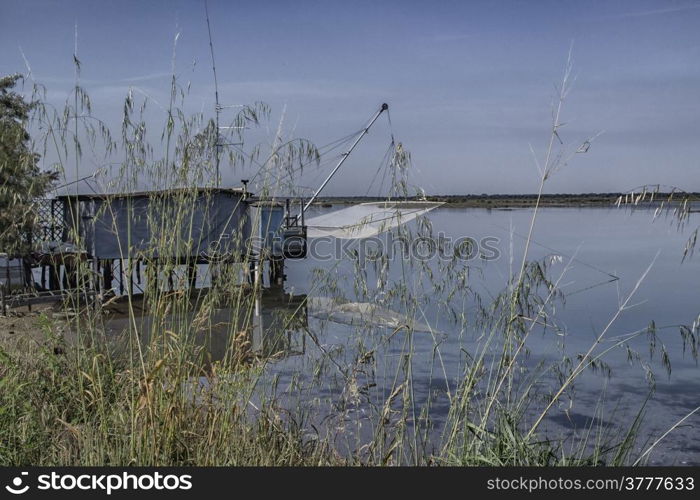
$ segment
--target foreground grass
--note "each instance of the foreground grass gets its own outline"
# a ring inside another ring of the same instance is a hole
[[[440,449],[406,452],[413,442],[404,425],[379,425],[381,431],[357,449],[340,451],[335,446],[344,439],[341,429],[321,435],[303,424],[304,414],[300,408],[283,408],[276,402],[259,403],[253,392],[264,362],[233,355],[216,364],[205,364],[203,348],[176,336],[164,336],[130,350],[128,339],[109,341],[91,336],[67,341],[64,334],[69,323],[43,314],[31,317],[29,330],[0,337],[0,465],[80,465],[84,466],[169,465],[244,465],[289,466],[413,464],[420,465],[520,465],[527,466],[624,464],[631,444],[630,435],[591,447],[581,446],[577,453],[565,454],[562,442],[529,435],[523,431],[522,418],[512,407],[498,404],[492,411],[493,421],[482,427],[466,406],[476,404],[474,385],[468,375],[451,408],[452,426]],[[383,419],[394,405],[395,393],[386,400]],[[330,415],[336,412],[336,408],[319,406],[315,410]],[[245,352],[245,344],[231,345],[232,351]]]
[[[43,315],[39,320],[41,331],[31,335],[3,336],[0,348],[0,464],[8,465],[324,465],[345,463],[319,444],[304,442],[299,429],[284,421],[270,408],[263,406],[253,420],[246,409],[250,375],[255,369],[249,365],[230,365],[226,376],[215,369],[204,373],[199,352],[176,341],[151,345],[142,367],[137,365],[138,353],[111,353],[108,345],[91,339],[71,345],[56,332],[60,322],[50,321]],[[212,384],[198,384],[202,377]]]

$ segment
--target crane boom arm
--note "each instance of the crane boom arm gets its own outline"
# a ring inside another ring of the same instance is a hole
[[[341,159],[313,195],[303,207],[301,212],[297,218],[302,216],[302,215],[312,204],[316,199],[321,191],[328,183],[336,173],[351,153],[361,140],[368,132],[371,127],[384,111],[388,110],[388,104],[383,103],[378,111],[374,115],[356,139],[348,150],[348,151],[343,154]]]

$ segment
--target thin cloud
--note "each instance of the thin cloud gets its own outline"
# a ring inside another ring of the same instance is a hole
[[[170,78],[173,74],[170,72],[159,72],[155,73],[136,76],[119,79],[114,82],[121,83],[132,83],[146,81],[155,80],[163,78]]]
[[[109,86],[120,83],[124,84],[141,82],[155,80],[172,76],[170,72],[158,72],[144,75],[138,75],[117,79],[89,79],[81,78],[80,80],[81,84],[93,86]],[[73,84],[76,80],[72,77],[47,77],[35,76],[36,80],[42,83],[49,84]]]
[[[453,42],[460,41],[472,38],[475,36],[473,34],[461,33],[451,33],[453,34],[446,33],[441,34],[436,34],[431,37],[433,42],[441,43],[446,42]]]
[[[641,17],[653,15],[659,15],[663,14],[680,12],[690,10],[700,9],[700,3],[678,6],[655,9],[647,10],[646,11],[630,12],[614,16],[611,16],[611,18],[620,18]]]

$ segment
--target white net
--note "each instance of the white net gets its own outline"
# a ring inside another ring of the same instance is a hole
[[[394,329],[405,328],[411,331],[440,333],[428,324],[398,312],[369,303],[347,302],[328,297],[309,297],[307,301],[307,311],[309,315],[320,319],[353,326],[366,327],[370,326]]]
[[[390,201],[386,202],[377,202],[363,203],[305,220],[308,228],[307,237],[312,238],[325,237],[329,236],[344,239],[356,239],[369,238],[409,222],[443,204],[439,202],[407,201]]]

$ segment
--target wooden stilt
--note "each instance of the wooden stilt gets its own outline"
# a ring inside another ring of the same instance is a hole
[[[60,266],[54,262],[48,266],[49,278],[49,289],[53,291],[60,289]]]
[[[159,285],[158,278],[158,265],[157,260],[154,259],[147,264],[146,269],[147,290],[150,290],[154,295],[157,294]]]
[[[196,261],[191,259],[188,264],[188,278],[189,286],[190,290],[194,290],[196,285],[197,272]]]
[[[10,290],[10,259],[7,255],[6,262],[6,280],[4,284],[0,285],[0,312],[3,316],[7,316],[7,307],[5,289]]]
[[[210,272],[211,288],[212,288],[216,287],[219,276],[218,275],[218,265],[216,261],[211,261],[209,262]]]
[[[171,268],[168,272],[168,289],[171,293],[174,289],[173,272]]]
[[[92,279],[94,284],[94,290],[97,296],[101,293],[102,289],[100,275],[101,277],[101,263],[98,259],[94,258],[93,265],[93,275]]]
[[[134,295],[134,283],[133,276],[132,259],[130,258],[128,262],[127,269],[128,272],[127,281],[129,293],[130,297]]]
[[[253,285],[255,281],[256,261],[252,260],[249,263],[248,278],[249,284]]]
[[[75,272],[74,271],[74,264],[71,258],[67,258],[63,257],[63,271],[62,282],[64,290],[70,290],[76,287],[74,283]]]
[[[104,260],[102,263],[102,268],[103,282],[104,292],[107,293],[112,290],[113,280],[113,260]]]
[[[31,289],[32,291],[35,290],[35,284],[31,266],[28,261],[24,258],[21,259],[22,264],[24,279],[23,277],[24,286]],[[32,306],[31,302],[27,302],[28,311],[31,312],[32,310]]]

